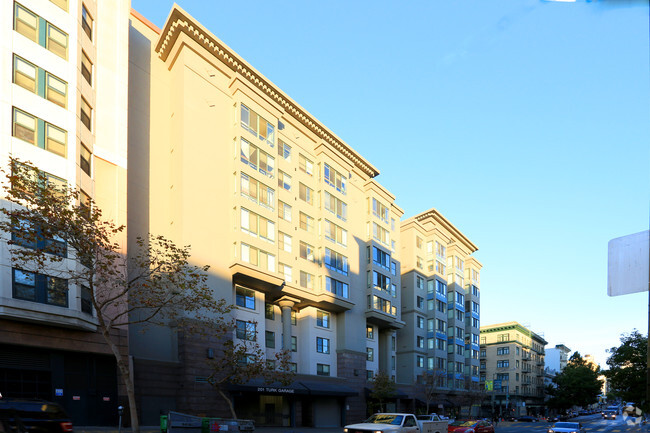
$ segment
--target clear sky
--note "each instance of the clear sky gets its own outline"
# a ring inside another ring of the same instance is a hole
[[[545,337],[551,347],[561,343],[584,355],[591,354],[605,368],[606,349],[619,344],[619,335],[636,329],[648,332],[648,293],[641,293],[611,298],[607,296],[607,244],[610,239],[649,229],[650,127],[649,12],[647,2],[626,0],[579,0],[574,3],[537,0],[473,0],[353,1],[349,0],[259,1],[178,0],[179,5],[379,169],[378,181],[397,197],[397,204],[404,209],[406,218],[435,207],[480,248],[475,257],[484,265],[481,275],[481,301],[482,325],[516,320]],[[132,0],[132,7],[161,28],[174,2],[166,0]]]

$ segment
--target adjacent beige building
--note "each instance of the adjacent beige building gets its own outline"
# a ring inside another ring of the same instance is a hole
[[[395,377],[396,330],[403,326],[401,319],[399,230],[402,211],[395,203],[395,197],[376,181],[377,169],[181,8],[175,5],[161,31],[134,12],[131,17],[130,46],[129,125],[129,149],[129,235],[150,232],[167,236],[180,245],[191,245],[194,263],[210,266],[210,282],[216,295],[236,304],[235,320],[254,329],[258,342],[266,349],[267,359],[283,348],[291,351],[291,361],[297,376],[293,385],[282,391],[256,383],[236,387],[231,393],[239,415],[270,426],[307,425],[338,427],[348,420],[365,418],[365,390],[368,379],[380,368]],[[143,424],[154,421],[161,409],[213,413],[226,406],[206,382],[208,347],[196,347],[190,337],[171,328],[148,334],[131,333],[131,348],[143,411]],[[179,374],[180,389],[152,378]],[[234,332],[234,339],[246,337]]]
[[[80,189],[82,202],[91,198],[118,224],[126,224],[126,203],[128,32],[129,1],[65,0],[6,0],[0,3],[0,128],[0,165],[6,167],[10,156],[35,164],[54,185],[68,184]],[[116,425],[117,407],[123,396],[119,390],[115,362],[108,347],[97,330],[97,322],[88,292],[79,285],[57,276],[25,271],[11,266],[8,246],[3,243],[0,254],[0,391],[4,397],[41,398],[63,403],[76,425]],[[128,347],[126,330],[115,330],[125,355]],[[126,247],[125,237],[116,240]]]
[[[493,414],[503,416],[542,415],[544,410],[544,361],[546,341],[542,336],[516,322],[508,322],[480,327],[481,346],[480,361],[480,380],[487,390],[491,401],[483,403]]]

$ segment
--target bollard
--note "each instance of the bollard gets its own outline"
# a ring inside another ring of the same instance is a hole
[[[119,417],[118,426],[118,433],[121,433],[122,425],[123,406],[119,405],[121,406],[118,406],[118,413]]]

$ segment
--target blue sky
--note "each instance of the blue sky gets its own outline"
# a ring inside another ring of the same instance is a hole
[[[650,93],[648,2],[617,0],[567,3],[533,0],[325,1],[231,1],[179,0],[178,4],[379,169],[378,181],[395,195],[407,218],[434,206],[479,247],[476,257],[484,266],[481,276],[482,325],[516,320],[544,336],[550,347],[561,343],[582,354],[592,354],[604,368],[607,348],[618,345],[620,334],[634,330],[648,331],[648,293],[607,297],[607,244],[610,239],[649,229]],[[161,28],[174,2],[166,0],[132,0],[132,7]]]

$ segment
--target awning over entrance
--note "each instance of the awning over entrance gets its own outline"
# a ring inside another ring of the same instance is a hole
[[[323,382],[304,380],[295,381],[287,385],[284,385],[278,382],[266,383],[261,379],[253,379],[245,384],[231,384],[227,387],[231,391],[249,392],[260,394],[283,395],[301,395],[324,396],[357,396],[358,392],[349,387],[337,382]]]

